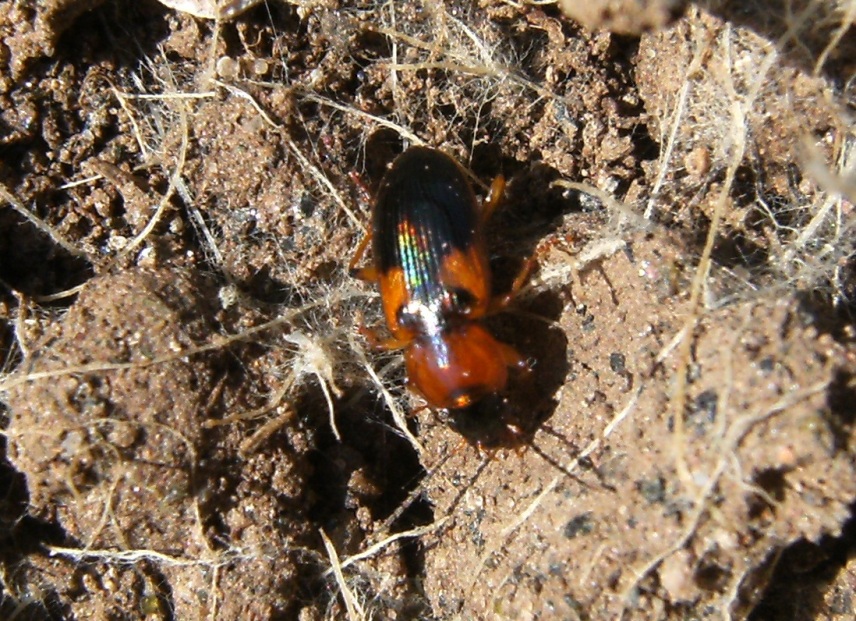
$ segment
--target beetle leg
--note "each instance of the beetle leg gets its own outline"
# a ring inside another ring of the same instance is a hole
[[[367,282],[375,283],[379,280],[379,276],[377,270],[373,265],[357,268],[357,264],[361,262],[365,254],[367,248],[372,238],[371,233],[367,233],[361,241],[356,250],[353,257],[350,262],[348,269],[351,276]]]
[[[532,370],[528,360],[524,357],[512,346],[498,341],[498,345],[500,346],[500,353],[503,363],[508,367],[514,368],[522,372],[528,373]]]
[[[537,252],[527,259],[514,281],[509,291],[492,299],[488,307],[486,315],[495,314],[501,312],[508,307],[513,300],[517,297],[531,275],[533,270],[537,264]]]
[[[347,174],[358,191],[360,204],[364,207],[370,203],[370,199],[371,193],[368,186],[363,180],[359,173],[352,171]]]
[[[511,436],[516,440],[521,439],[513,448],[517,457],[522,457],[525,453],[529,446],[529,444],[522,441],[524,434],[523,430],[517,425],[508,424],[507,427]]]
[[[552,236],[545,241],[539,244],[526,261],[517,276],[508,292],[491,300],[486,314],[494,314],[503,311],[519,294],[530,277],[538,262],[538,258],[544,255],[548,250],[557,246],[566,253],[572,252],[568,247],[572,246],[574,235],[570,233],[559,236]]]
[[[409,340],[404,340],[393,337],[383,338],[378,335],[376,329],[360,325],[359,332],[368,340],[372,348],[387,351],[402,349],[406,347],[410,342]]]
[[[506,183],[503,175],[498,175],[492,182],[489,193],[483,203],[481,214],[482,224],[486,224],[492,216],[502,199]]]

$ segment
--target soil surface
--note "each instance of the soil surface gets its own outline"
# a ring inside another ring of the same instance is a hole
[[[570,18],[551,2],[193,2],[54,0],[41,3],[0,1],[0,337],[3,438],[0,471],[0,619],[852,619],[856,605],[856,344],[855,9],[852,2],[588,2]],[[487,228],[496,293],[505,292],[530,255],[538,267],[508,310],[487,320],[490,331],[526,356],[531,370],[513,373],[506,389],[463,411],[434,411],[408,389],[400,351],[376,351],[361,328],[383,323],[376,289],[349,276],[349,262],[368,227],[371,196],[394,157],[413,144],[433,146],[459,159],[481,197],[500,173],[508,180],[503,201]]]

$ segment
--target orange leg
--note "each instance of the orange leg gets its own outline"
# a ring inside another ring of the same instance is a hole
[[[537,264],[538,251],[527,259],[514,281],[509,291],[492,299],[485,314],[489,315],[499,313],[506,309],[517,296],[531,275],[533,270]]]
[[[506,293],[491,300],[486,313],[488,315],[503,311],[513,300],[517,296],[529,277],[537,262],[537,253],[528,259],[514,281],[510,290]],[[482,225],[486,224],[497,208],[503,197],[506,184],[503,175],[498,175],[492,182],[490,191],[482,206]],[[516,366],[514,363],[508,366]]]
[[[486,315],[495,314],[501,312],[509,306],[513,300],[517,297],[524,286],[527,282],[538,262],[538,258],[543,255],[551,248],[562,245],[570,246],[573,239],[572,234],[568,234],[558,237],[554,237],[550,238],[538,245],[533,253],[526,261],[514,281],[509,291],[492,299],[486,312]]]
[[[498,175],[493,181],[488,195],[483,203],[481,217],[483,225],[487,223],[502,200],[506,183],[503,175]]]
[[[356,265],[362,261],[367,248],[372,238],[372,234],[368,233],[361,241],[356,250],[352,259],[349,264],[349,274],[353,277],[357,278],[366,282],[376,283],[379,279],[379,275],[375,266],[371,265],[359,268]]]
[[[383,338],[378,335],[376,329],[364,326],[360,326],[359,331],[368,341],[372,348],[387,351],[402,349],[406,347],[410,344],[411,340],[404,340],[393,337]]]

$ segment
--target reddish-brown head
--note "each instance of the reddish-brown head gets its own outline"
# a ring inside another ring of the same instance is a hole
[[[416,338],[406,351],[405,355],[408,377],[413,386],[434,408],[458,408],[467,407],[485,395],[498,392],[505,388],[508,380],[508,357],[506,353],[509,347],[499,342],[479,323],[465,322],[460,325],[429,335]]]

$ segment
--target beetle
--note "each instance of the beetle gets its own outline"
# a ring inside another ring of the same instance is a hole
[[[531,258],[506,294],[494,297],[491,291],[491,275],[484,231],[485,225],[501,198],[505,183],[501,175],[494,180],[488,198],[480,205],[460,163],[440,150],[413,146],[397,157],[383,178],[373,204],[371,231],[359,246],[350,265],[351,275],[379,286],[384,314],[391,337],[381,342],[370,329],[365,331],[373,342],[383,349],[403,349],[409,383],[432,407],[442,409],[466,408],[485,396],[503,391],[509,379],[509,368],[528,370],[527,361],[511,346],[496,339],[482,322],[487,316],[502,311],[516,295],[534,264]],[[373,263],[365,268],[356,268],[371,240]]]

